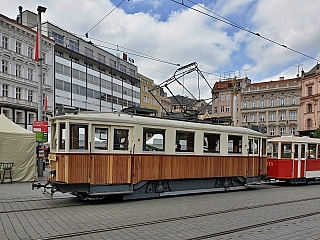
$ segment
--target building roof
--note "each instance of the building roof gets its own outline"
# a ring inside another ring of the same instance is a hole
[[[274,80],[263,82],[252,83],[247,86],[247,87],[254,86],[265,86],[273,84],[280,84],[292,82],[301,81],[301,79],[299,78],[293,78],[291,79],[283,79],[275,80],[274,82]]]

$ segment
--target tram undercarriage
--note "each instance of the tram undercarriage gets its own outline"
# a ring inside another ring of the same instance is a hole
[[[226,177],[220,178],[198,179],[157,180],[149,181],[142,181],[136,184],[106,185],[95,185],[87,183],[81,184],[67,184],[63,182],[51,182],[49,181],[44,185],[40,183],[35,183],[31,186],[38,189],[43,187],[44,189],[43,193],[53,199],[54,192],[69,193],[78,197],[84,200],[102,199],[112,195],[121,195],[123,200],[127,200],[149,198],[156,198],[166,196],[214,192],[232,191],[237,190],[246,189],[248,185],[260,183],[263,177],[262,175],[257,177],[248,178],[240,177]]]

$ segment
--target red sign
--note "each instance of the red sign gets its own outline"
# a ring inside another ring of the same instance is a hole
[[[33,124],[33,132],[48,132],[48,122],[44,121],[34,121]]]

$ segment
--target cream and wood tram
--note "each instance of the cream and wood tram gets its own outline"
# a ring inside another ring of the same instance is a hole
[[[47,189],[51,187],[51,198],[54,192],[70,193],[82,198],[100,197],[111,194],[120,194],[124,199],[145,198],[194,193],[243,189],[250,183],[260,183],[267,173],[266,142],[265,135],[246,128],[165,119],[130,115],[122,113],[88,113],[82,113],[59,116],[51,118],[51,133],[50,176],[46,184],[36,183],[32,187]]]
[[[286,136],[276,137],[277,138],[268,139],[267,153],[268,155],[268,179],[283,180],[292,183],[303,183],[319,181],[320,179],[320,139],[307,137]]]

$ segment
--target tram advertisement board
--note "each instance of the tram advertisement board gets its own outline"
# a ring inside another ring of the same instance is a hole
[[[44,121],[34,121],[33,124],[33,132],[36,133],[36,141],[39,142],[48,142],[48,122]]]

